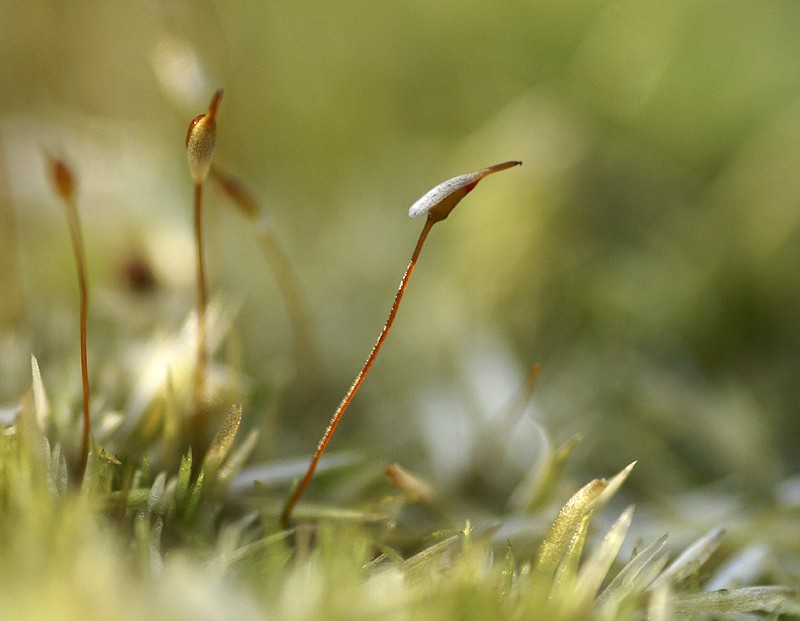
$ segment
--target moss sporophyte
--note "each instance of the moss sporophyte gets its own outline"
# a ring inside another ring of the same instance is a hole
[[[80,306],[80,348],[83,427],[78,471],[81,476],[86,469],[90,447],[91,428],[90,415],[90,393],[87,346],[87,329],[89,297],[86,270],[86,263],[76,196],[77,192],[74,173],[63,157],[47,154],[48,171],[50,180],[65,209],[75,260],[79,286]]]
[[[197,358],[194,385],[194,407],[192,431],[194,445],[202,444],[207,433],[207,416],[205,400],[205,379],[208,353],[206,320],[207,302],[207,290],[202,213],[203,187],[210,170],[216,145],[216,117],[223,90],[217,90],[212,99],[207,112],[194,118],[190,124],[186,135],[185,146],[191,175],[194,182],[194,222],[196,253],[197,325]]]
[[[385,340],[397,315],[398,309],[427,237],[435,224],[446,219],[459,202],[486,176],[521,164],[521,161],[509,161],[452,178],[434,187],[411,206],[408,216],[415,218],[423,215],[427,217],[409,262],[403,275],[387,319],[367,358],[350,387],[334,412],[318,444],[304,477],[291,493],[286,502],[281,515],[281,523],[288,526],[294,508],[308,486],[321,459],[342,417],[361,386]]]

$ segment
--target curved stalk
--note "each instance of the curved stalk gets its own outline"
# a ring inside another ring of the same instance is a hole
[[[90,417],[90,387],[88,373],[87,334],[88,312],[89,299],[85,260],[77,202],[75,198],[75,180],[72,172],[63,159],[49,155],[51,180],[64,206],[75,260],[79,286],[80,306],[80,355],[81,365],[83,429],[80,453],[79,476],[83,476],[87,464],[90,447],[91,426]]]
[[[331,418],[323,435],[318,444],[304,477],[288,497],[280,518],[282,525],[288,526],[294,508],[308,486],[323,454],[344,413],[359,389],[383,344],[394,321],[401,301],[426,239],[434,224],[447,218],[460,201],[486,176],[520,165],[521,161],[508,161],[492,166],[452,178],[436,186],[413,204],[409,211],[409,216],[413,218],[426,214],[427,218],[400,284],[388,317],[364,364]]]
[[[329,443],[344,413],[357,393],[380,350],[396,317],[400,303],[407,287],[410,278],[427,237],[436,220],[429,217],[426,222],[421,232],[411,258],[402,278],[386,321],[364,364],[334,413],[317,447],[304,477],[287,500],[281,515],[281,523],[286,527],[289,523],[293,509],[309,484],[321,457]]]

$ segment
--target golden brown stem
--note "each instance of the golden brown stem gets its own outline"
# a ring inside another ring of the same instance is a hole
[[[90,446],[91,429],[90,422],[90,388],[88,376],[87,337],[88,307],[88,291],[85,261],[76,197],[76,183],[72,171],[64,159],[55,155],[44,153],[48,161],[50,179],[57,194],[63,202],[73,248],[79,284],[80,304],[80,348],[83,408],[83,429],[79,468],[79,477],[83,476],[87,465]]]
[[[194,184],[194,221],[196,248],[197,330],[197,353],[194,384],[194,433],[196,441],[202,442],[205,435],[205,379],[208,353],[207,346],[206,312],[207,304],[207,291],[205,269],[203,228],[202,223],[202,183],[198,182]]]
[[[294,508],[308,486],[322,455],[326,449],[344,413],[362,384],[386,338],[397,314],[400,303],[425,241],[436,220],[429,217],[426,221],[401,281],[388,317],[380,334],[364,364],[347,392],[334,413],[317,447],[304,477],[288,498],[281,515],[281,522],[284,526],[288,526]]]
[[[74,198],[64,199],[78,276],[80,297],[80,348],[83,406],[83,429],[80,458],[79,471],[80,477],[84,473],[88,459],[90,440],[90,388],[88,376],[87,337],[88,305],[88,292],[85,263],[78,211]]]

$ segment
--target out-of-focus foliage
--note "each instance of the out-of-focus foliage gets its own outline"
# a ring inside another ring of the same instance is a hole
[[[230,563],[256,560],[245,581],[268,575],[265,597],[292,619],[363,596],[365,616],[417,567],[407,555],[429,549],[428,533],[472,521],[481,533],[496,519],[512,543],[507,567],[465,547],[449,592],[428,613],[450,612],[478,575],[477,610],[501,592],[541,611],[532,553],[545,535],[546,520],[519,526],[518,513],[551,516],[580,483],[638,460],[637,470],[618,495],[640,508],[615,523],[608,540],[589,532],[594,547],[581,569],[564,564],[559,577],[574,606],[603,597],[591,589],[622,536],[643,539],[638,558],[654,577],[668,560],[648,544],[669,530],[669,559],[705,533],[723,527],[722,558],[681,584],[665,579],[630,608],[660,620],[674,613],[767,608],[787,597],[783,591],[702,592],[742,585],[797,585],[799,392],[800,222],[800,6],[792,2],[595,1],[362,3],[232,2],[8,2],[3,3],[0,36],[0,415],[4,426],[18,424],[30,390],[46,454],[28,455],[9,430],[1,471],[34,480],[42,463],[51,464],[49,489],[0,514],[3,541],[17,541],[0,564],[9,579],[28,557],[32,574],[50,566],[48,589],[61,590],[60,576],[84,567],[88,594],[105,589],[118,602],[156,576],[162,604],[206,571],[224,614],[231,596],[220,585]],[[413,535],[367,534],[397,566],[364,579],[358,562],[373,560],[362,532],[342,538],[329,533],[288,544],[269,521],[379,330],[421,225],[405,218],[409,205],[442,179],[512,158],[524,166],[481,186],[429,239],[387,345],[332,446],[349,450],[324,465],[298,515],[377,525],[399,517],[376,499],[388,493],[378,463],[397,461],[430,482],[439,506],[410,514]],[[212,293],[210,382],[217,428],[241,402],[240,452],[192,497],[199,466],[188,461],[184,419],[193,361],[191,184],[182,147],[187,125],[223,87],[215,162],[249,183],[246,217],[231,208],[228,190],[206,192],[207,259]],[[43,150],[65,155],[75,171],[91,288],[89,340],[97,448],[107,449],[109,478],[90,494],[139,498],[139,504],[111,509],[126,516],[134,538],[123,541],[67,489],[79,436],[80,379],[75,276],[62,214],[44,175]],[[315,329],[298,340],[282,297],[281,271],[299,279]],[[226,514],[183,533],[159,498],[173,499],[188,512],[194,499]],[[125,554],[138,559],[142,582],[96,583]],[[529,405],[513,403],[531,363],[543,369]],[[344,540],[365,551],[344,570],[332,559]],[[351,583],[338,603],[328,581],[340,571]],[[576,563],[588,535],[579,529],[565,557]],[[429,599],[401,589],[396,610]],[[192,543],[165,562],[163,552],[185,534]],[[263,528],[238,515],[242,503],[265,521]],[[21,539],[14,523],[37,516]],[[233,478],[249,454],[256,466]],[[2,497],[12,505],[24,486]],[[280,558],[300,558],[289,572]]]
[[[189,450],[175,470],[154,472],[147,461],[117,460],[102,452],[93,457],[78,488],[60,444],[53,445],[41,429],[49,420],[40,378],[34,366],[34,389],[39,395],[22,403],[15,422],[0,438],[0,538],[4,551],[0,592],[5,612],[17,619],[84,618],[254,619],[275,616],[282,619],[343,618],[498,618],[625,619],[672,619],[674,613],[739,618],[742,613],[800,614],[794,588],[776,586],[741,586],[776,573],[764,564],[774,553],[745,551],[720,567],[709,566],[726,533],[716,527],[670,559],[664,534],[624,560],[618,559],[633,517],[633,507],[626,508],[598,542],[590,533],[594,515],[603,512],[632,471],[633,463],[611,479],[595,479],[579,489],[559,510],[550,527],[540,532],[551,510],[506,513],[502,523],[476,529],[469,520],[461,530],[424,535],[413,513],[426,509],[402,490],[386,495],[373,512],[303,508],[311,523],[276,532],[267,494],[230,483],[251,476],[241,467],[253,445],[250,440],[236,441],[243,410],[234,405],[199,465]],[[281,470],[275,466],[260,470],[263,480]],[[538,531],[536,545],[521,535]]]

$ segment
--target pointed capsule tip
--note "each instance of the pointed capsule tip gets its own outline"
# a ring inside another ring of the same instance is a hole
[[[223,89],[220,88],[216,90],[211,100],[207,114],[207,120],[209,123],[214,122],[215,118],[223,93]]]
[[[513,161],[508,161],[488,167],[489,168],[484,169],[486,174],[490,174],[511,168],[513,167],[522,165],[522,161],[515,161],[511,160]]]
[[[522,165],[524,163],[519,160],[512,160],[498,164],[492,167],[500,170]]]

